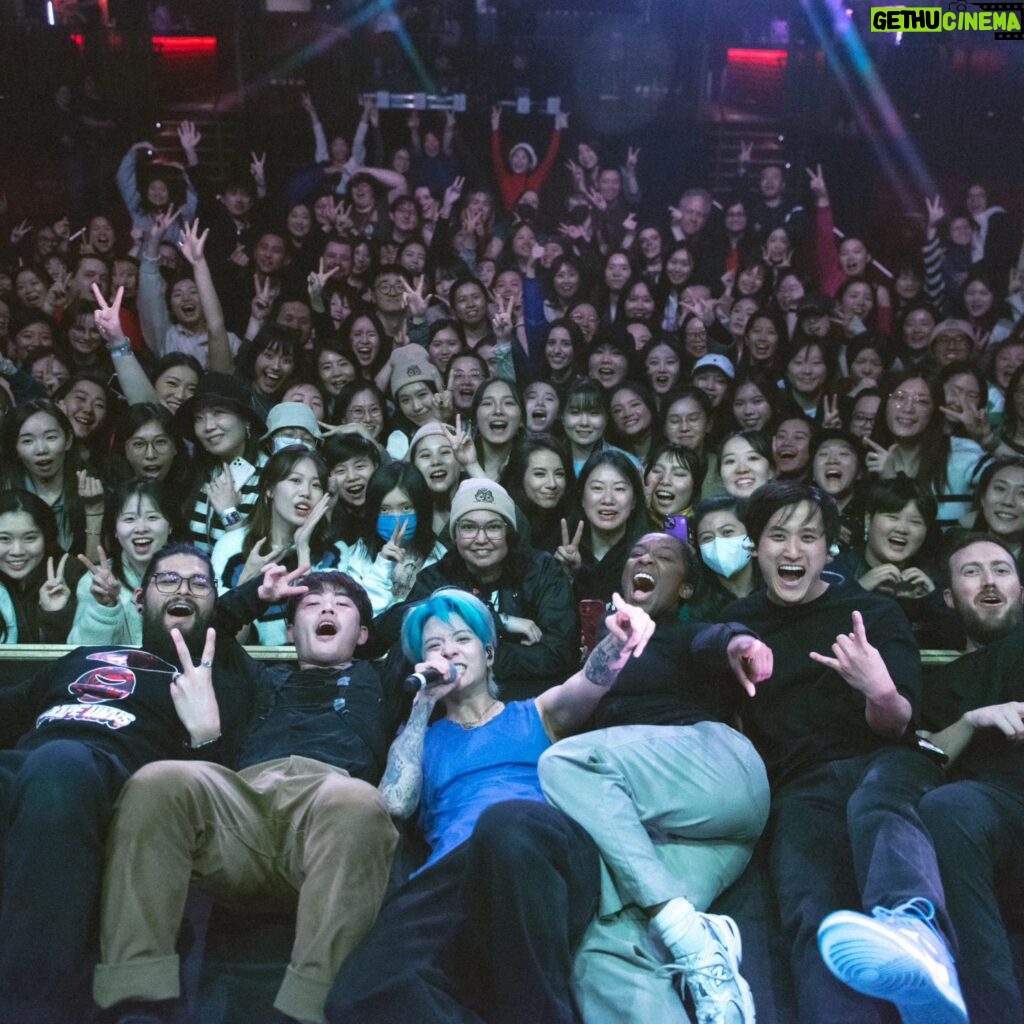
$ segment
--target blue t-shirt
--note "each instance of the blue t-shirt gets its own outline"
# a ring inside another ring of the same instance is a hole
[[[517,799],[544,802],[537,771],[538,758],[551,744],[533,700],[509,703],[494,719],[476,728],[467,729],[446,719],[438,721],[427,730],[423,758],[423,786],[420,804],[420,823],[431,850],[427,866],[437,861],[469,838],[479,817],[486,808],[498,802]]]

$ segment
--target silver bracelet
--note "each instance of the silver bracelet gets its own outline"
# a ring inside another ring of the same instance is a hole
[[[108,346],[108,351],[112,359],[117,359],[124,358],[132,354],[131,343],[126,339],[116,345]]]

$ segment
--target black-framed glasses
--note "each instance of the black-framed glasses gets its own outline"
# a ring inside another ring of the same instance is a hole
[[[503,520],[493,520],[485,524],[480,524],[461,518],[456,525],[456,532],[459,537],[466,540],[473,540],[482,532],[488,540],[495,540],[504,536],[506,524]]]
[[[172,594],[179,591],[182,583],[186,584],[188,591],[194,596],[200,597],[208,595],[213,590],[213,582],[206,574],[195,574],[191,576],[185,576],[172,571],[155,572],[151,579],[159,593]]]

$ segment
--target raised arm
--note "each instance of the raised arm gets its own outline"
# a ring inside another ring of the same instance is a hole
[[[140,263],[138,297],[138,310],[144,338],[151,351],[159,357],[164,354],[170,318],[165,297],[165,285],[159,271],[159,245],[167,229],[178,215],[178,211],[170,210],[165,214],[157,214],[150,224],[144,241]]]
[[[192,267],[208,334],[208,370],[233,374],[234,363],[222,308],[204,253],[205,244],[209,232],[208,228],[199,235],[199,224],[197,220],[183,226],[179,248]]]
[[[357,167],[353,174],[358,172],[369,175],[389,189],[389,199],[393,199],[396,195],[405,194],[408,190],[407,181],[403,175],[395,171],[386,168],[364,167]]]
[[[120,162],[116,174],[116,183],[120,194],[133,221],[142,215],[142,207],[137,185],[136,164],[138,150],[148,148],[152,145],[147,142],[139,142],[130,147]]]
[[[302,106],[310,117],[311,127],[313,133],[315,150],[313,160],[317,164],[327,163],[329,159],[328,145],[324,129],[309,93],[302,94]]]
[[[95,325],[105,342],[125,397],[129,404],[159,401],[153,386],[131,348],[129,340],[124,336],[120,322],[120,309],[124,290],[123,286],[118,289],[111,304],[107,304],[98,286],[95,282],[92,287],[98,308],[95,313]]]
[[[605,619],[608,633],[590,654],[583,668],[564,683],[546,691],[536,698],[536,704],[548,735],[555,741],[580,729],[615,681],[630,657],[640,657],[654,631],[655,624],[643,609],[627,604],[618,593],[613,595],[614,612]]]

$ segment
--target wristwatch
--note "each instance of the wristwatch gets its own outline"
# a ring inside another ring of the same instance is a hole
[[[238,508],[232,506],[219,513],[219,517],[224,527],[228,528],[236,525],[244,518]]]

